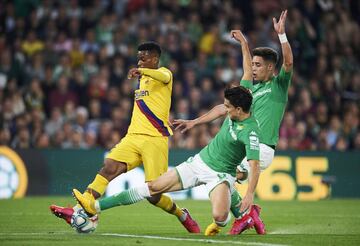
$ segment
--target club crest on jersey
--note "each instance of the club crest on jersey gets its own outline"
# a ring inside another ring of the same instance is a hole
[[[238,125],[236,129],[239,130],[243,130],[244,126],[242,125]]]
[[[147,90],[138,90],[136,91],[135,92],[135,99],[137,100],[143,97],[148,96],[149,96],[149,91]]]

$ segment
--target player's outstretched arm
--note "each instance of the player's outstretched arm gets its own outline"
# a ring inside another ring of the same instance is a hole
[[[240,211],[242,212],[247,211],[254,202],[254,198],[255,192],[257,185],[260,173],[259,161],[257,160],[249,160],[250,172],[249,183],[246,194],[243,199],[241,203]]]
[[[252,74],[252,61],[250,52],[247,40],[246,39],[242,32],[239,30],[232,30],[231,33],[231,37],[233,38],[240,43],[242,51],[243,59],[243,72],[244,70],[243,76],[241,80],[253,81]]]
[[[274,16],[273,21],[274,28],[278,35],[280,40],[282,50],[283,58],[283,65],[282,65],[285,71],[288,72],[292,69],[293,65],[293,55],[290,44],[289,43],[286,36],[285,29],[285,25],[287,14],[287,10],[283,11],[280,16],[279,20],[278,22]]]
[[[175,130],[181,129],[181,133],[184,133],[192,128],[197,125],[210,122],[220,117],[224,116],[227,112],[225,107],[224,104],[220,104],[211,109],[209,112],[195,119],[191,120],[175,119],[172,124],[176,126]]]
[[[171,73],[168,71],[161,69],[156,69],[142,68],[138,68],[139,72],[140,70],[141,75],[146,75],[154,79],[163,83],[169,83],[171,79]]]

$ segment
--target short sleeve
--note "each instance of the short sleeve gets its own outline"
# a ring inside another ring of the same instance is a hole
[[[281,69],[278,75],[277,77],[276,75],[276,80],[275,80],[280,88],[284,91],[288,91],[287,90],[290,84],[292,75],[293,74],[293,70],[291,69],[290,71],[286,72],[284,68],[282,66]]]
[[[243,136],[243,140],[245,145],[246,152],[246,156],[247,160],[259,160],[259,137],[257,130],[250,130]]]

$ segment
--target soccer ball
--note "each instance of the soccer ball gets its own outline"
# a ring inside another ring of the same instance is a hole
[[[82,208],[74,212],[71,218],[71,227],[79,233],[89,233],[93,232],[96,228],[98,224],[98,216],[96,215],[92,216],[94,217],[89,217],[84,210]]]

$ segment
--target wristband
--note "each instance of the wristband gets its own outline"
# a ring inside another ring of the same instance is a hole
[[[278,34],[279,39],[281,44],[283,43],[287,43],[288,42],[287,37],[285,33],[281,34]]]

